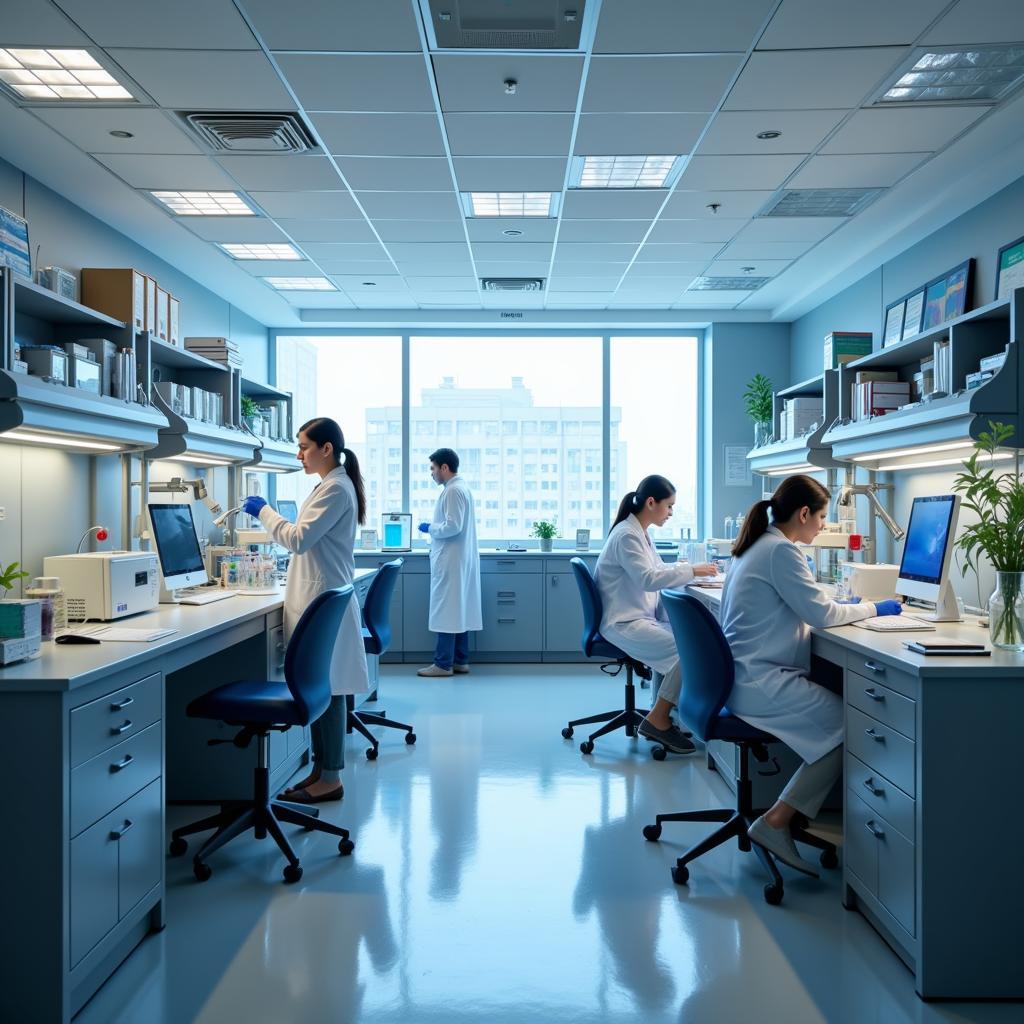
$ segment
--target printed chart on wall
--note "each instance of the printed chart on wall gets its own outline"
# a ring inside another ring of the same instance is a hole
[[[750,466],[747,460],[748,445],[723,445],[724,473],[724,485],[731,487],[749,487],[752,483],[752,476]]]
[[[31,278],[31,263],[27,220],[0,206],[0,267],[7,266],[22,275]]]
[[[1015,288],[1024,287],[1024,238],[1020,238],[1009,245],[1002,248],[999,253],[999,257],[996,300],[1009,298]]]

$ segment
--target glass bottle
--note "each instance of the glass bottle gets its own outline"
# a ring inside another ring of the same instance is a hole
[[[990,638],[993,646],[1012,651],[1024,651],[1024,572],[996,572],[996,586],[989,600],[989,626]]]
[[[31,586],[25,590],[25,598],[42,601],[42,640],[50,640],[67,629],[67,616],[65,592],[62,588],[58,577],[40,577],[34,579]]]

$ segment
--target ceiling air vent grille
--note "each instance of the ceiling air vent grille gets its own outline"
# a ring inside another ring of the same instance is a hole
[[[693,281],[687,291],[753,291],[761,287],[769,281],[771,277],[756,277],[752,276],[732,277],[711,277],[703,276]]]
[[[880,195],[883,189],[877,188],[841,188],[833,189],[785,190],[774,203],[761,212],[760,217],[849,217],[858,213]]]
[[[489,292],[538,292],[544,289],[544,279],[540,278],[482,278],[481,283],[483,290]]]
[[[296,113],[182,113],[183,120],[197,134],[207,147],[217,152],[250,153],[305,153],[317,148],[311,133]]]
[[[429,0],[431,20],[438,49],[557,50],[574,50],[579,48],[585,0],[567,3],[562,0],[519,0],[517,4],[497,3],[492,0]]]

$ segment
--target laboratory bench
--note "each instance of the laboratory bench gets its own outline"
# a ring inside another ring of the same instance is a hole
[[[994,648],[990,657],[925,656],[908,651],[903,642],[920,637],[988,644],[988,632],[971,616],[961,623],[938,623],[935,633],[879,633],[852,625],[812,630],[812,676],[843,693],[845,720],[845,765],[843,785],[843,906],[861,912],[914,974],[917,993],[927,999],[1018,999],[1024,997],[1024,977],[1019,968],[1019,924],[1024,915],[1024,890],[1020,882],[1020,852],[1024,838],[1024,824],[1014,799],[1021,771],[1020,740],[1024,711],[1024,655]],[[709,761],[735,789],[735,746],[709,744]],[[686,589],[717,615],[722,591],[692,586]],[[777,792],[798,762],[789,750],[790,767],[772,780]],[[759,766],[755,761],[750,770],[756,780]]]
[[[164,926],[164,807],[168,801],[218,803],[250,798],[258,746],[208,745],[208,739],[232,739],[238,728],[186,717],[185,706],[199,694],[236,679],[284,679],[283,593],[257,596],[243,595],[201,606],[169,605],[114,623],[131,629],[173,628],[175,633],[154,641],[64,645],[46,642],[37,658],[0,669],[0,709],[7,731],[0,753],[0,778],[4,779],[3,818],[8,831],[0,849],[5,926],[0,932],[0,956],[5,979],[0,988],[0,1019],[23,1022],[67,1022],[148,932]],[[271,788],[282,786],[308,757],[308,728],[270,733]],[[376,570],[357,569],[354,586],[361,605]],[[377,658],[368,656],[372,698],[377,687]]]

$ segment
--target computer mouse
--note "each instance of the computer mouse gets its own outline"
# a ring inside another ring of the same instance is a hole
[[[59,635],[55,639],[55,643],[60,644],[98,644],[102,641],[98,638],[82,634],[68,633]]]

